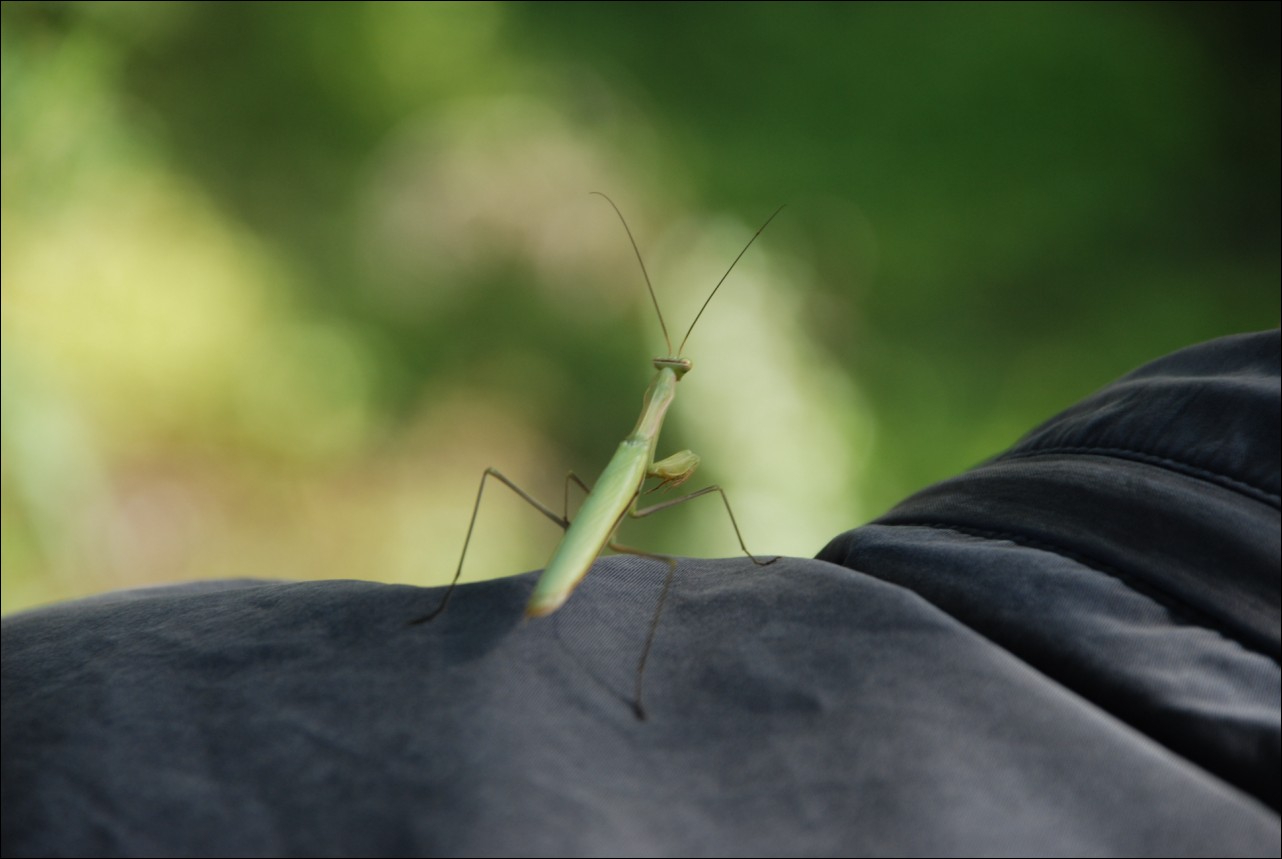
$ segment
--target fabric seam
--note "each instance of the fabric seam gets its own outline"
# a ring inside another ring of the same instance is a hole
[[[1121,447],[1089,446],[1060,446],[1010,452],[999,457],[995,461],[1034,457],[1043,455],[1080,454],[1098,455],[1138,461],[1163,467],[1176,472],[1208,481],[1225,487],[1258,501],[1262,501],[1275,508],[1282,509],[1282,496],[1255,484],[1208,468],[1180,460],[1143,451]]]
[[[1280,664],[1278,657],[1248,643],[1220,626],[1211,615],[1175,596],[1144,582],[1136,582],[1119,568],[1045,540],[1016,533],[990,530],[952,523],[909,519],[871,524],[895,526],[923,527],[954,532],[987,540],[1004,540],[1030,549],[1049,552],[1079,564],[1093,571],[1114,579],[1133,591],[1165,608],[1185,623],[1214,633],[1248,651]]]

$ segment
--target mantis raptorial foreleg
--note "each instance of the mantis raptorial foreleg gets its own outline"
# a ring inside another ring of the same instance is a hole
[[[646,494],[668,487],[674,487],[683,483],[691,477],[700,462],[700,458],[690,450],[683,450],[651,465],[647,472],[647,476],[659,478],[662,482],[648,490]]]

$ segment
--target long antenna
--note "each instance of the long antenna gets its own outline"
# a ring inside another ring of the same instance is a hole
[[[623,225],[634,250],[637,259],[643,273],[643,276],[662,329],[668,353],[671,354],[671,343],[666,326],[640,252],[623,215],[616,205],[605,193],[594,191],[589,193],[603,197],[614,209]]]
[[[737,263],[756,239],[785,206],[781,205],[760,227],[736,257],[703,304],[690,326],[677,351],[678,358],[684,350],[684,345],[705,309]]]

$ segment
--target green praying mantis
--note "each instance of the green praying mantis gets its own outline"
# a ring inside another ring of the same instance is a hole
[[[677,565],[676,559],[618,544],[613,538],[625,515],[638,519],[714,492],[720,494],[742,551],[757,565],[767,565],[778,559],[761,560],[748,551],[723,488],[715,485],[638,510],[637,503],[648,479],[659,480],[647,493],[680,485],[692,476],[701,459],[688,449],[656,461],[655,454],[664,418],[674,399],[678,382],[692,367],[692,361],[681,356],[690,335],[704,311],[742,256],[783,208],[776,209],[749,240],[705,300],[675,352],[642,256],[622,213],[609,197],[599,192],[591,192],[604,198],[619,216],[636,256],[667,345],[667,355],[652,359],[656,372],[645,394],[641,414],[632,432],[623,440],[593,488],[570,471],[565,481],[565,505],[560,515],[494,468],[484,469],[461,555],[453,580],[435,610],[412,623],[429,622],[444,611],[459,581],[487,480],[493,476],[566,531],[538,581],[525,608],[526,618],[548,616],[564,604],[605,548],[664,561],[669,567],[638,665],[633,705],[639,719],[646,718],[642,701],[644,669]],[[569,490],[572,482],[588,494],[572,520],[569,515]]]

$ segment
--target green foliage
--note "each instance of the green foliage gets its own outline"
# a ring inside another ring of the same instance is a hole
[[[738,247],[779,202],[789,205],[710,308],[686,352],[695,362],[659,451],[696,447],[709,479],[749,498],[741,522],[753,551],[806,554],[912,491],[1001,450],[1027,428],[1141,362],[1197,341],[1279,322],[1279,87],[1276,4],[542,4],[4,3],[3,12],[4,609],[114,586],[193,576],[347,576],[430,583],[448,577],[481,467],[492,463],[554,500],[567,468],[592,476],[633,422],[660,338],[625,238],[593,190],[608,191],[631,220],[672,327],[681,329]],[[539,566],[554,538],[516,509],[489,523],[491,576]],[[716,511],[673,518],[628,541],[680,553],[736,551]]]

